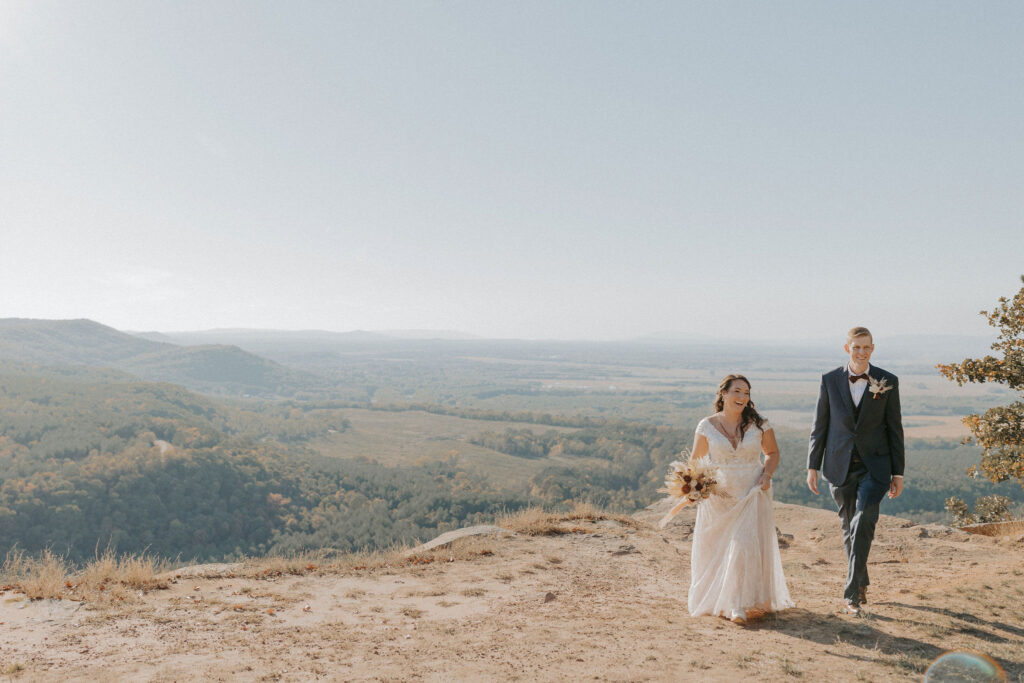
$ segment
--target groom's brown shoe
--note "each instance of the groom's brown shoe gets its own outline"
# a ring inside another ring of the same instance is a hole
[[[863,604],[867,604],[867,586],[860,586],[858,592],[858,602],[863,605]]]

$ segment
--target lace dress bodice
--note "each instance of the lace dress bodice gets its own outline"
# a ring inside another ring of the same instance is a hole
[[[762,451],[761,439],[764,432],[773,428],[766,419],[760,429],[753,425],[748,426],[738,446],[734,448],[730,440],[715,427],[708,418],[704,418],[699,423],[696,431],[707,439],[709,447],[708,457],[712,463],[718,466],[739,465],[763,465],[761,457]]]

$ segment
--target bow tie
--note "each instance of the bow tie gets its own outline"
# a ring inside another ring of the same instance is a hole
[[[852,384],[860,380],[869,380],[869,375],[866,373],[856,375],[849,375],[849,380]]]

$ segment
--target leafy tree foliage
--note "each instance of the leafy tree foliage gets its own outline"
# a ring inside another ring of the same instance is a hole
[[[981,312],[991,326],[999,330],[997,341],[991,347],[997,355],[988,355],[979,359],[967,359],[958,363],[937,366],[943,375],[962,386],[966,382],[994,382],[1004,384],[1014,391],[1024,391],[1024,286],[1012,298],[1002,297],[994,310]],[[996,483],[1014,479],[1024,487],[1024,402],[1016,401],[1008,405],[994,407],[981,414],[971,414],[963,420],[983,450],[980,463],[968,469],[969,476],[982,475]],[[958,519],[967,513],[960,513],[963,502],[951,497],[946,506]]]

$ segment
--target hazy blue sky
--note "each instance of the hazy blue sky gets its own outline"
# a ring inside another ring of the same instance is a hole
[[[0,317],[91,318],[125,330],[179,330],[226,327],[346,330],[404,328],[458,329],[486,336],[620,339],[665,330],[701,335],[784,339],[840,334],[852,324],[868,324],[877,334],[985,332],[978,310],[1017,290],[1024,267],[1024,6],[1021,2],[597,2],[163,2],[1,2],[0,19]]]

